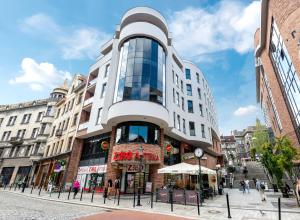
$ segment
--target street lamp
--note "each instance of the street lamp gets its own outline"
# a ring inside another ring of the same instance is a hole
[[[138,193],[137,202],[137,206],[141,206],[141,201],[140,203],[141,195],[141,180],[143,160],[143,152],[144,150],[142,145],[140,145],[139,152],[139,158],[140,162],[139,171],[140,173],[139,174]]]
[[[199,183],[199,195],[200,203],[202,206],[201,193],[201,188],[202,184],[201,177],[201,165],[200,161],[204,154],[204,151],[200,148],[196,148],[194,152],[195,156],[198,158],[199,166],[199,181],[198,179]]]

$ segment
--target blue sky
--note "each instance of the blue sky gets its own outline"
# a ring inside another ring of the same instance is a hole
[[[256,104],[255,95],[255,80],[253,46],[253,34],[259,26],[260,12],[260,2],[248,0],[233,1],[229,0],[217,1],[208,0],[188,1],[171,0],[161,1],[103,1],[96,0],[82,1],[52,1],[40,1],[36,0],[18,1],[13,0],[7,1],[0,0],[1,5],[0,10],[0,105],[21,102],[29,100],[48,97],[51,90],[56,84],[61,84],[64,78],[69,78],[76,73],[87,74],[89,67],[99,54],[99,49],[102,44],[112,37],[116,26],[125,12],[129,9],[136,6],[149,6],[159,11],[166,19],[173,37],[174,46],[182,58],[190,60],[197,64],[206,77],[213,91],[217,108],[219,124],[221,134],[229,134],[232,129],[241,129],[249,125],[255,124],[256,117],[261,118],[261,111]]]

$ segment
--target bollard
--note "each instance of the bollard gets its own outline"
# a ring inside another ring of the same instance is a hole
[[[173,194],[172,190],[169,191],[170,197],[171,211],[172,213],[173,211]]]
[[[200,215],[200,208],[199,201],[200,197],[198,193],[196,193],[197,203],[197,207],[198,215]]]
[[[278,199],[278,219],[281,220],[281,200],[279,196]]]
[[[60,198],[61,190],[62,190],[62,186],[59,187],[58,200]],[[51,191],[52,191],[52,190],[51,189]]]
[[[69,200],[72,187],[70,185],[68,195],[68,200]]]
[[[34,188],[34,184],[31,189],[30,195],[31,194],[32,194]]]
[[[133,201],[133,207],[135,207],[135,197],[136,195],[135,188],[134,186],[134,190]]]
[[[91,202],[93,202],[95,190],[95,186],[92,192]]]
[[[104,200],[104,204],[105,204],[108,192],[108,188],[106,187],[105,186],[103,196]]]
[[[156,202],[158,202],[158,189],[156,189]]]
[[[231,218],[230,210],[229,199],[228,193],[226,193],[227,206],[228,212],[228,218]]]
[[[153,192],[151,190],[151,210],[153,207]]]
[[[38,195],[40,195],[42,188],[42,186],[40,186]]]
[[[82,187],[80,199],[81,202],[82,200],[82,199],[84,188]]]
[[[117,191],[119,191],[118,194],[118,200],[117,204],[119,207],[120,199],[120,190]]]
[[[184,188],[184,205],[186,205],[186,190]]]

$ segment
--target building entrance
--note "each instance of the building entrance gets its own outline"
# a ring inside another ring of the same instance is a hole
[[[14,167],[4,167],[2,170],[0,177],[0,183],[4,185],[7,184],[9,184],[10,181],[14,170]]]

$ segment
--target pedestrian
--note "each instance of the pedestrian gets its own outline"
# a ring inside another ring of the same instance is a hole
[[[74,200],[76,196],[80,189],[80,184],[78,180],[75,180],[73,184],[73,189],[74,193],[73,198]]]
[[[261,190],[260,189],[260,180],[258,178],[256,181],[255,187],[256,186],[257,191]]]
[[[298,179],[296,185],[296,194],[299,202],[300,200],[300,179]]]
[[[249,181],[247,178],[245,181],[245,188],[248,192],[249,194],[250,192],[250,188]]]
[[[243,180],[240,182],[241,190],[243,193],[244,195],[245,191],[245,181]]]
[[[108,190],[107,197],[110,201],[110,195],[112,191],[112,181],[110,178],[108,181]]]
[[[254,186],[256,186],[256,182],[257,182],[256,178],[251,179],[253,180],[254,184]]]
[[[247,178],[248,171],[246,165],[243,170],[243,175],[244,173],[245,178]]]
[[[115,178],[114,184],[115,190],[115,195],[118,195],[120,191],[120,180],[118,176],[116,180]]]
[[[266,201],[265,190],[265,186],[264,182],[261,182],[260,185],[260,189],[259,190],[261,198],[262,201]]]
[[[47,191],[51,194],[52,193],[53,185],[52,181],[50,178],[49,180],[47,188]]]

